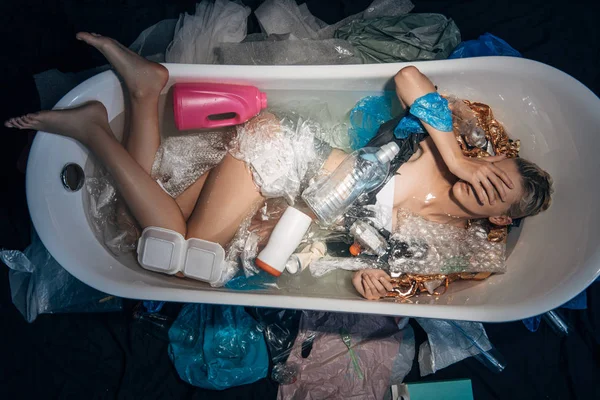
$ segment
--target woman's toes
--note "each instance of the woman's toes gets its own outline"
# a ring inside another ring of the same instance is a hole
[[[101,35],[85,32],[80,32],[76,34],[76,38],[79,40],[83,41],[92,46],[97,47],[101,46],[103,42],[103,38]]]

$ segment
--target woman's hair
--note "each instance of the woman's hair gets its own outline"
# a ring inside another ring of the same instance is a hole
[[[533,216],[548,209],[551,203],[551,198],[553,191],[553,187],[552,179],[549,174],[534,163],[519,157],[515,159],[522,181],[522,186],[524,194],[521,200],[511,206],[508,212],[509,216],[513,218],[520,218],[529,216]]]

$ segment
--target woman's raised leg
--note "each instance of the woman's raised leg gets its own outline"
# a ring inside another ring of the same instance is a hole
[[[107,169],[114,179],[118,189],[132,213],[142,228],[150,226],[157,226],[176,231],[186,236],[186,224],[180,209],[176,202],[161,188],[116,139],[110,128],[105,107],[100,102],[91,102],[82,106],[68,110],[44,111],[8,120],[4,125],[21,129],[33,129],[57,134],[73,138],[84,144]]]
[[[160,144],[160,138],[158,113],[159,95],[166,84],[169,76],[168,71],[164,66],[147,60],[130,50],[113,39],[96,34],[92,34],[85,32],[79,32],[76,37],[99,50],[107,59],[122,79],[127,89],[130,108],[129,129],[126,133],[124,144],[127,150],[146,172],[150,174],[157,150]]]

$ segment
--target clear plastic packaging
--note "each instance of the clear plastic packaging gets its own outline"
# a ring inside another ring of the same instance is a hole
[[[486,272],[501,273],[506,271],[505,258],[505,243],[499,242],[490,242],[487,238],[487,232],[481,222],[474,222],[470,228],[466,229],[446,224],[442,224],[429,221],[417,215],[405,210],[398,210],[398,216],[399,220],[398,227],[391,237],[393,249],[388,260],[392,277],[396,277],[404,273],[423,275],[446,274],[468,272]]]
[[[384,268],[384,264],[381,263],[374,259],[362,258],[338,257],[324,257],[312,262],[308,267],[312,276],[318,278],[323,276],[335,270],[340,269],[350,271],[355,271],[367,269]]]
[[[321,223],[326,226],[330,225],[337,221],[360,196],[368,193],[380,186],[386,180],[390,166],[390,162],[398,152],[399,148],[396,143],[392,142],[379,148],[363,148],[347,156],[341,164],[329,176],[318,179],[305,190],[301,197],[315,214]]]

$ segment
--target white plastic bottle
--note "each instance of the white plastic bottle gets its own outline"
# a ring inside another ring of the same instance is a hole
[[[294,251],[299,245],[313,220],[307,215],[292,207],[288,207],[277,224],[272,232],[266,247],[259,253],[255,261],[257,266],[272,275],[279,276],[285,267],[286,263]]]
[[[301,196],[323,225],[327,226],[335,223],[361,195],[373,191],[383,183],[388,175],[391,161],[399,152],[399,147],[395,142],[391,142],[379,148],[373,148],[369,147],[358,150],[347,156],[331,175],[310,185]]]

